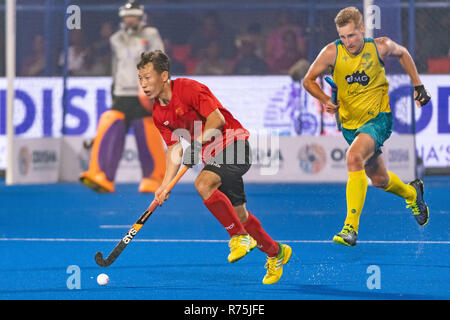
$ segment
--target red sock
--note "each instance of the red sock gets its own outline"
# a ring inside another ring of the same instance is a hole
[[[247,234],[247,233],[239,219],[230,201],[226,195],[217,189],[209,198],[204,201],[204,203],[206,206],[215,217],[223,226],[227,231],[231,237],[237,235]]]
[[[259,220],[248,211],[248,217],[247,221],[243,225],[244,227],[250,235],[252,237],[256,240],[259,249],[264,252],[270,257],[277,256],[279,248],[278,243],[271,238],[262,227],[262,226]]]

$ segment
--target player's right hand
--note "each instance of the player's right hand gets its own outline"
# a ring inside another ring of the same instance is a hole
[[[165,188],[167,187],[162,185],[161,185],[155,193],[155,199],[160,207],[163,203],[169,198],[170,192],[166,192]]]
[[[333,104],[331,99],[332,98],[328,99],[324,105],[324,107],[325,111],[331,114],[335,114],[339,109],[339,101],[337,104]]]

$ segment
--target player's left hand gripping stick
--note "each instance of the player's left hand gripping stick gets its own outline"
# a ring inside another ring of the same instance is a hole
[[[103,255],[100,251],[95,254],[95,260],[98,265],[102,267],[107,267],[111,265],[136,235],[142,227],[158,206],[156,199],[155,198],[147,209],[131,228],[129,229],[127,233],[120,242],[119,242],[106,259],[103,259]],[[165,190],[168,194],[170,191],[186,172],[189,168],[187,166],[183,166],[183,167],[177,174],[171,182],[167,186]]]

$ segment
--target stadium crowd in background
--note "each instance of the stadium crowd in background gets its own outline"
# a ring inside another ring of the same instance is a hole
[[[208,12],[192,27],[195,32],[191,32],[184,40],[172,34],[161,33],[164,43],[168,45],[168,51],[174,65],[174,74],[201,75],[262,74],[288,74],[288,69],[299,60],[306,57],[306,39],[303,35],[302,28],[294,23],[288,14],[281,14],[277,26],[264,32],[260,22],[250,22],[243,27],[243,31],[238,33],[221,21],[219,16],[213,12]],[[70,31],[70,42],[68,54],[68,70],[70,76],[107,76],[111,74],[111,50],[109,44],[109,38],[119,26],[114,26],[110,20],[104,20],[100,26],[93,40],[92,31],[85,28]],[[24,58],[19,60],[18,75],[23,76],[44,76],[45,64],[45,39],[42,32],[34,34]],[[64,55],[61,48],[58,53],[53,55],[56,75],[61,74],[64,63]],[[149,25],[153,24],[150,18]]]
[[[311,58],[308,54],[311,38],[317,39],[314,48],[326,44],[321,42],[335,40],[325,36],[331,36],[333,30],[325,30],[320,26],[321,16],[318,16],[319,25],[317,30],[308,30],[306,16],[292,12],[281,11],[271,18],[262,18],[266,13],[261,11],[261,16],[255,13],[237,23],[230,21],[226,13],[215,11],[176,11],[148,12],[148,24],[158,28],[165,43],[169,45],[168,52],[174,65],[174,74],[198,75],[263,74],[288,74],[288,69],[299,60]],[[111,74],[111,66],[109,38],[120,27],[117,14],[109,11],[84,14],[81,30],[70,31],[70,42],[68,67],[70,76],[107,76]],[[18,39],[17,72],[18,76],[57,76],[62,74],[63,61],[62,34],[57,27],[51,34],[52,38],[49,46],[44,29],[44,15],[26,20],[30,23],[21,26],[21,33]],[[450,73],[450,39],[445,32],[435,32],[439,30],[448,30],[449,22],[447,10],[425,11],[428,9],[418,9],[422,14],[416,14],[415,33],[415,56],[419,73]],[[5,51],[5,37],[2,31],[0,37],[0,53]],[[0,58],[0,77],[5,75],[5,60]],[[408,47],[408,27],[403,32],[403,43]],[[4,19],[0,16],[0,29],[4,29]],[[401,24],[407,24],[406,18]]]

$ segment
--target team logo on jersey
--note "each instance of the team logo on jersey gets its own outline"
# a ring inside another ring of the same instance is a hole
[[[358,83],[364,86],[368,85],[370,78],[364,71],[360,72],[358,71],[350,75],[348,75],[345,77],[348,84]]]
[[[371,68],[373,64],[373,62],[371,58],[373,56],[369,53],[364,53],[362,56],[362,60],[364,60],[361,64],[364,69],[367,70]]]
[[[180,116],[184,115],[184,110],[180,107],[176,109],[175,112],[176,114]]]

